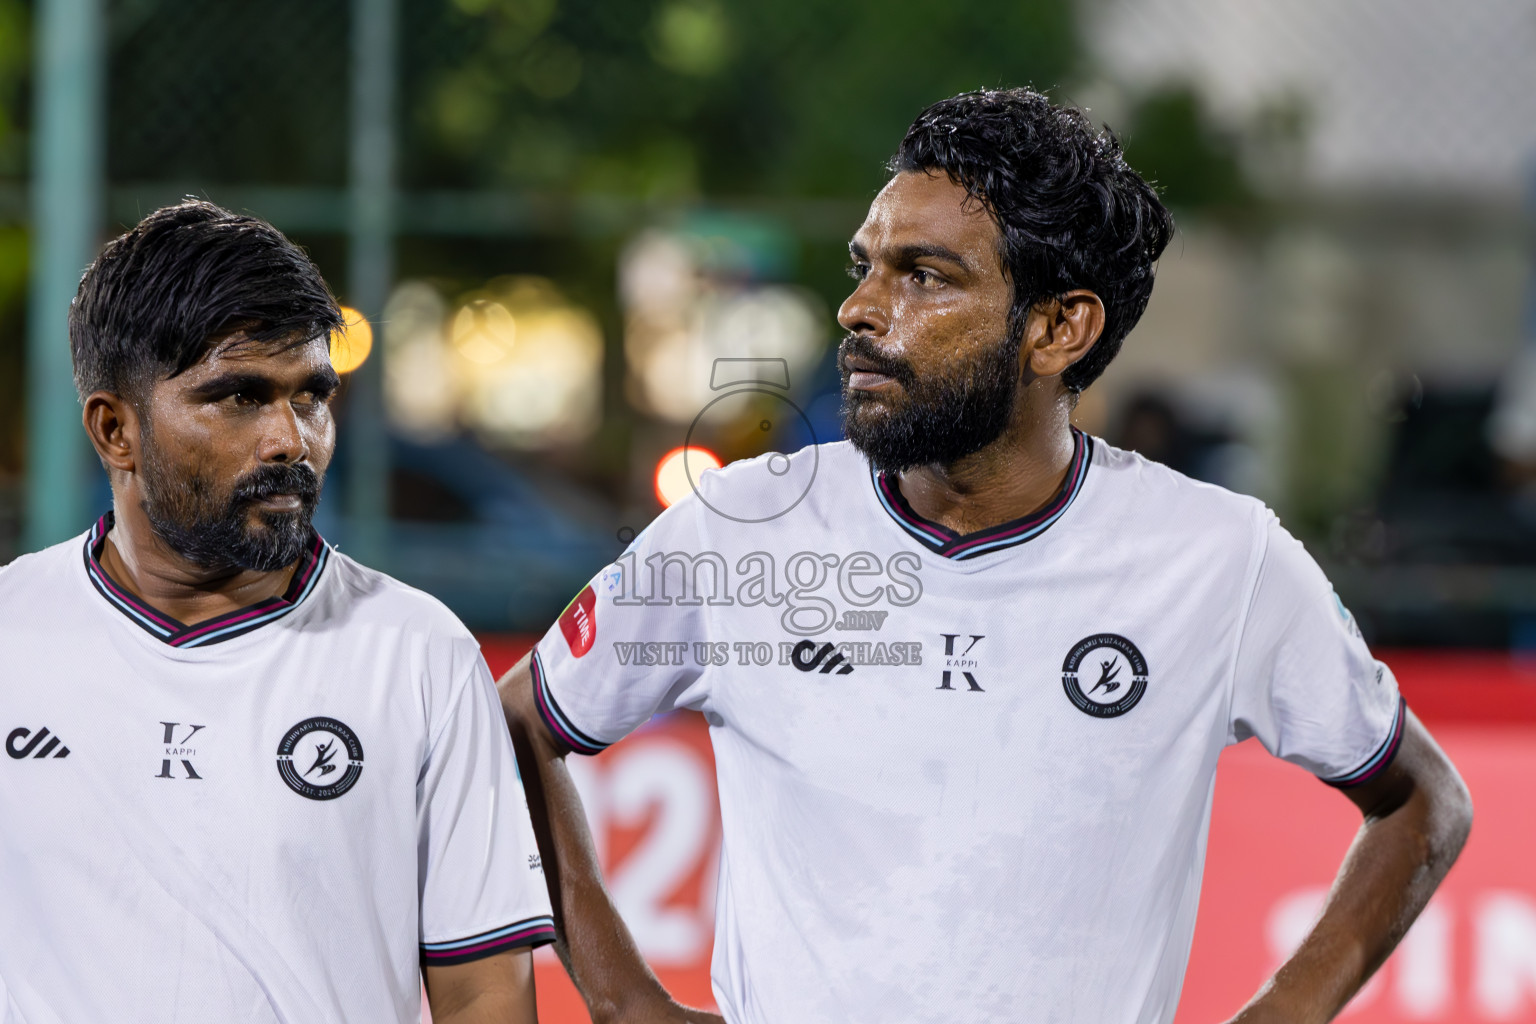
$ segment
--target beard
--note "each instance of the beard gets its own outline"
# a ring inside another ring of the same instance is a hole
[[[843,383],[842,425],[845,435],[877,470],[892,475],[924,464],[949,464],[981,450],[1001,436],[1010,421],[1019,392],[1018,358],[1023,332],[1011,331],[999,344],[964,363],[948,363],[945,374],[919,379],[906,362],[885,357],[869,339],[849,334],[840,344],[838,361]],[[850,390],[846,358],[854,355],[868,361],[876,372],[889,376],[900,387],[897,396]]]
[[[207,477],[166,465],[146,429],[143,439],[141,478],[144,495],[142,506],[156,535],[178,555],[202,569],[215,571],[234,568],[273,573],[294,563],[304,553],[312,537],[312,518],[320,496],[322,478],[307,464],[266,464],[240,479],[221,495]],[[252,517],[250,505],[279,494],[294,494],[300,499],[300,508],[291,512],[261,511]]]

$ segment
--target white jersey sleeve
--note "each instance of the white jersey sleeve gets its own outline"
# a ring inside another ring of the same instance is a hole
[[[658,714],[680,707],[700,708],[706,696],[703,677],[711,652],[708,606],[729,602],[727,570],[721,555],[709,551],[701,527],[701,502],[692,495],[663,512],[624,552],[577,595],[537,645],[532,658],[533,685],[539,710],[550,731],[575,753],[596,754]]]
[[[1234,742],[1254,735],[1273,754],[1304,767],[1330,784],[1346,788],[1375,777],[1391,762],[1402,736],[1405,710],[1392,671],[1373,658],[1356,624],[1314,560],[1270,512],[1261,540],[1262,554],[1237,653],[1229,737]]]
[[[418,818],[421,960],[425,966],[444,966],[472,961],[513,948],[543,945],[555,939],[546,884],[509,735],[489,670],[476,651],[463,684],[436,726],[418,785]]]

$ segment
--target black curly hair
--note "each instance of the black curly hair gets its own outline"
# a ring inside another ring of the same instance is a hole
[[[1055,104],[1033,89],[970,91],[932,104],[912,124],[887,169],[891,172],[943,172],[984,206],[1000,230],[1003,266],[1014,287],[1009,320],[1010,337],[1019,337],[1030,309],[1042,301],[1082,287],[1096,293],[1106,308],[1103,333],[1089,352],[1062,374],[1063,384],[1078,393],[1102,374],[1145,309],[1153,286],[1155,263],[1173,235],[1173,220],[1152,187],[1124,161],[1119,141],[1109,129],[1096,130],[1080,110]]]
[[[76,387],[81,398],[101,389],[140,403],[154,378],[173,378],[197,363],[213,340],[243,327],[253,340],[298,344],[327,334],[343,324],[341,312],[320,273],[304,251],[264,220],[231,212],[206,201],[192,199],[153,211],[128,232],[108,242],[84,275],[67,315]]]

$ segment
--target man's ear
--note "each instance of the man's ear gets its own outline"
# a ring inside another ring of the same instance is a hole
[[[1036,379],[1058,376],[1086,355],[1102,334],[1105,322],[1104,306],[1097,294],[1087,289],[1076,289],[1056,298],[1044,300],[1031,309],[1025,327],[1023,346],[1024,365]]]
[[[96,391],[85,398],[83,413],[83,425],[97,453],[109,471],[115,470],[131,474],[136,470],[140,435],[140,421],[137,411],[130,402],[120,396],[104,391]]]

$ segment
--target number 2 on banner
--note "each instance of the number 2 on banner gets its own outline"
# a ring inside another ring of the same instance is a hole
[[[595,842],[614,900],[643,954],[654,966],[692,966],[708,953],[712,938],[717,829],[712,764],[691,744],[660,730],[631,737],[594,761],[568,759],[568,767],[584,803]]]

